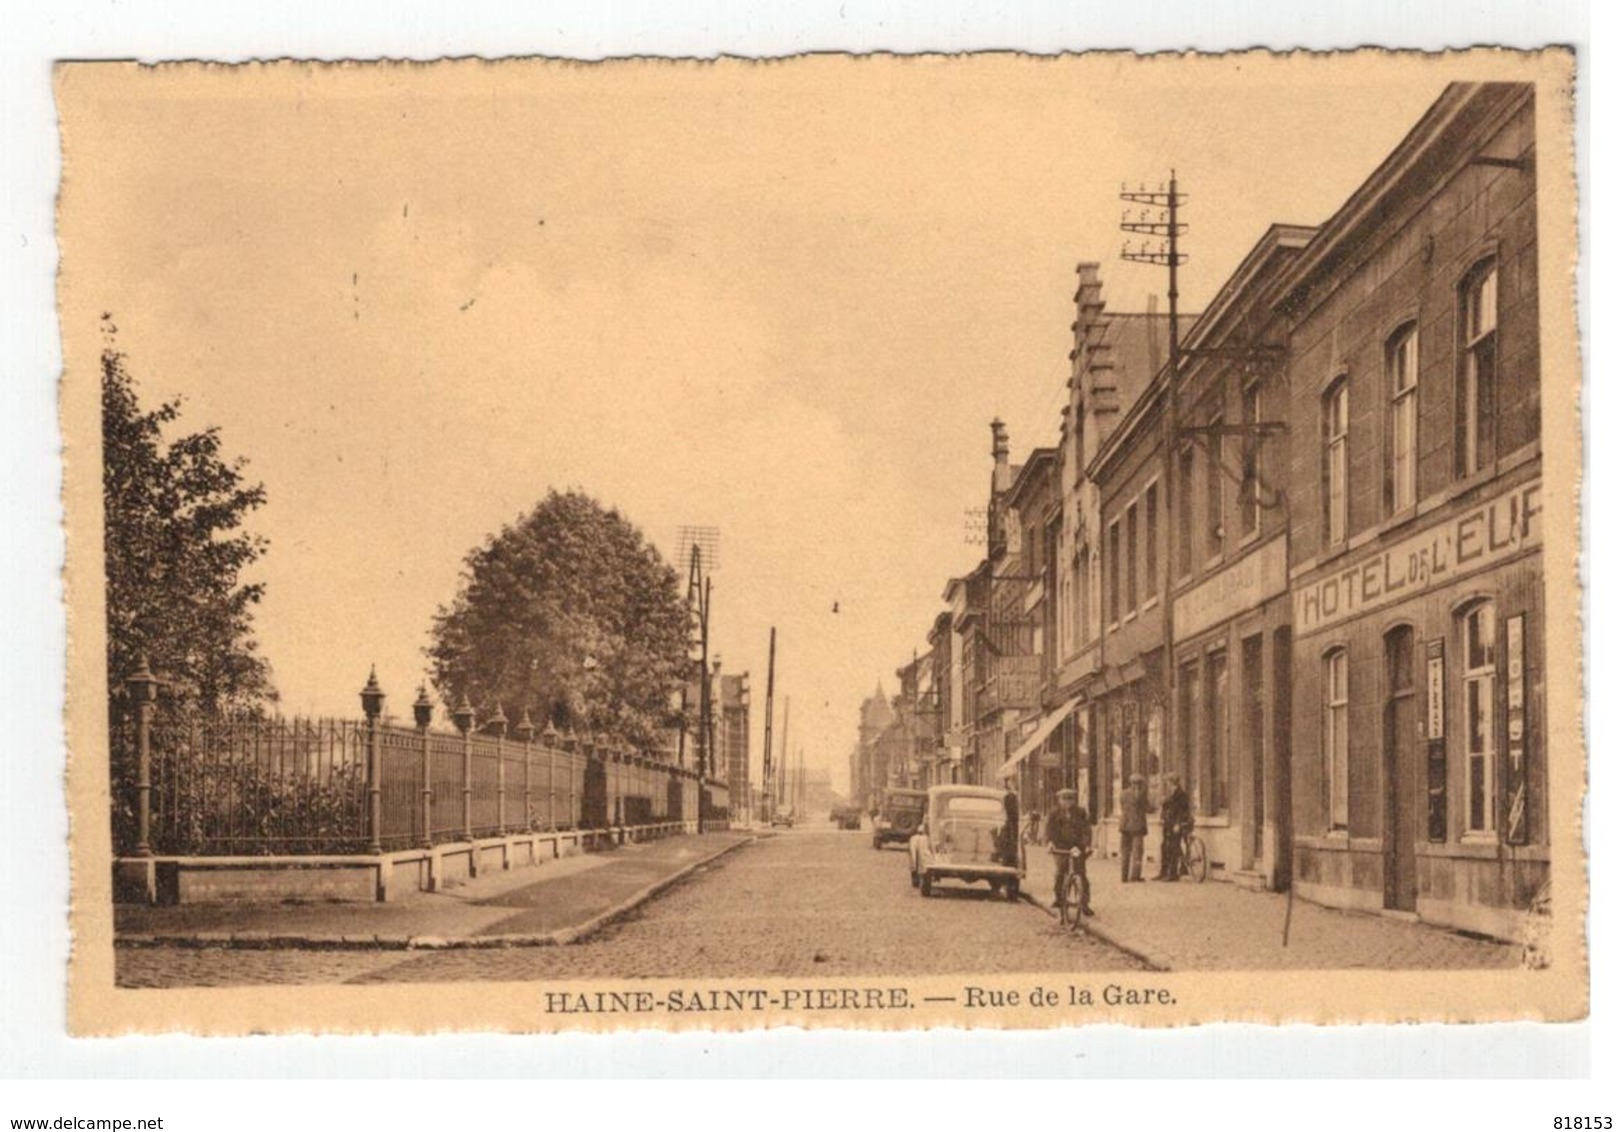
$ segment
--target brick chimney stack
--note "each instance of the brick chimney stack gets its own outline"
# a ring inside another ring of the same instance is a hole
[[[1007,431],[1004,423],[998,418],[992,421],[990,426],[993,440],[992,454],[994,462],[992,488],[994,494],[999,495],[1011,487],[1011,472],[1009,462],[1009,447]]]

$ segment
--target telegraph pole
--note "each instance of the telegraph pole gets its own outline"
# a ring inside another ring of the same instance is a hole
[[[698,781],[698,801],[697,832],[702,835],[705,831],[704,802],[704,782],[710,771],[709,765],[712,737],[712,704],[711,675],[709,669],[709,616],[712,579],[706,577],[700,592],[700,641],[699,686],[700,712],[697,759]],[[695,567],[698,560],[698,550],[694,548],[693,555]]]
[[[1179,436],[1179,370],[1181,358],[1178,319],[1178,267],[1188,258],[1179,252],[1179,238],[1187,226],[1178,222],[1178,209],[1187,198],[1179,193],[1174,168],[1168,184],[1162,183],[1156,192],[1141,184],[1135,193],[1121,183],[1120,200],[1140,207],[1134,220],[1129,208],[1122,212],[1121,231],[1143,237],[1134,251],[1128,240],[1122,247],[1121,258],[1126,261],[1162,265],[1168,268],[1169,348],[1165,410],[1163,420],[1163,495],[1165,502],[1164,528],[1167,536],[1161,595],[1166,701],[1162,726],[1165,748],[1161,753],[1162,765],[1177,765],[1185,776],[1190,768],[1181,768],[1178,760],[1177,707],[1177,671],[1171,585],[1177,568],[1177,539],[1192,534],[1178,529],[1177,443]],[[1158,240],[1158,247],[1149,248],[1150,239]]]
[[[764,816],[768,824],[773,814],[769,811],[774,809],[774,791],[772,741],[776,631],[774,625],[770,631],[767,684],[765,705],[764,754],[761,782],[761,798],[767,801],[768,812]]]

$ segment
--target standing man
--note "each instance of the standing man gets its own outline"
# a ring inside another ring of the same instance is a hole
[[[1170,790],[1161,806],[1162,838],[1160,872],[1155,879],[1161,881],[1178,881],[1182,870],[1181,851],[1181,839],[1193,823],[1188,796],[1181,786],[1179,774],[1166,774],[1165,781]]]
[[[1120,797],[1120,822],[1119,829],[1121,840],[1120,855],[1121,883],[1141,882],[1145,840],[1148,829],[1149,804],[1144,777],[1138,772],[1130,776],[1128,787]]]
[[[1063,889],[1071,867],[1078,871],[1081,885],[1081,913],[1090,916],[1094,914],[1090,906],[1090,889],[1086,863],[1091,847],[1091,824],[1088,813],[1079,807],[1077,790],[1066,788],[1057,791],[1058,808],[1047,819],[1046,840],[1056,855],[1054,906],[1060,906]],[[1072,859],[1070,851],[1079,848],[1080,854]]]

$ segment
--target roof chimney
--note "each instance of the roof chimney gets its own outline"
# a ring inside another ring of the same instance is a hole
[[[1011,475],[1009,463],[1009,446],[1005,423],[998,418],[992,421],[990,426],[993,440],[992,454],[994,462],[992,488],[994,493],[1005,492],[1011,485]]]

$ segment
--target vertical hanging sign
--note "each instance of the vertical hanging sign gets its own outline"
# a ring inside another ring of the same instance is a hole
[[[1507,685],[1507,754],[1508,764],[1507,817],[1505,823],[1505,839],[1509,844],[1523,845],[1529,842],[1529,825],[1527,819],[1528,778],[1526,756],[1524,644],[1525,614],[1518,614],[1506,620]]]
[[[1445,673],[1443,641],[1431,641],[1427,647],[1426,698],[1426,738],[1431,741],[1444,740],[1444,703]]]
[[[1426,643],[1426,692],[1425,737],[1428,741],[1426,787],[1427,814],[1427,839],[1432,842],[1445,842],[1447,835],[1447,772],[1444,736],[1445,713],[1444,706],[1445,678],[1444,643],[1441,639]]]

